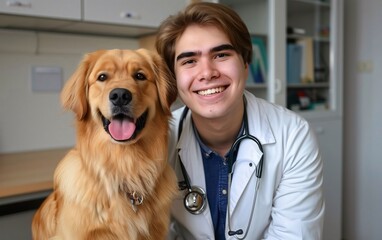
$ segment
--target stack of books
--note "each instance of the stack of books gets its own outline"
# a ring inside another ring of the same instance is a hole
[[[310,37],[301,37],[303,38],[296,39],[296,41],[292,43],[287,43],[287,60],[286,58],[287,64],[287,83],[310,83],[314,82],[314,67],[313,44],[313,39]]]

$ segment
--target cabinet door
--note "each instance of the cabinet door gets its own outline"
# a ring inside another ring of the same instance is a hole
[[[341,218],[342,214],[342,169],[343,165],[342,156],[342,120],[334,118],[333,119],[315,120],[310,121],[310,123],[317,136],[323,162],[323,174],[324,178],[323,187],[325,199],[324,235],[323,239],[328,240],[337,240],[341,239],[341,230],[342,222]]]
[[[67,0],[63,1],[59,0],[0,0],[0,13],[1,13],[30,16],[43,17],[63,19],[77,20],[81,20],[81,0]]]
[[[145,0],[132,0],[128,1],[116,0],[84,0],[84,21],[99,22],[112,24],[129,25],[155,28],[167,17],[172,14],[174,14],[186,6],[186,0],[163,0],[159,1]]]
[[[286,46],[286,79],[287,107],[295,111],[301,111],[303,114],[307,112],[317,112],[321,114],[325,114],[340,113],[341,106],[342,60],[341,44],[342,38],[342,0],[287,0],[286,11],[287,16],[286,27],[287,31]]]

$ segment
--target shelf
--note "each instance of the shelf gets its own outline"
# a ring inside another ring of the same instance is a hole
[[[330,84],[328,83],[288,83],[287,86],[290,89],[294,88],[292,89],[309,88],[329,88],[330,86]]]
[[[314,36],[304,35],[292,34],[288,34],[287,37],[290,40],[297,40],[302,38],[311,37],[312,37],[313,40],[317,42],[326,43],[330,43],[330,41],[329,37]]]

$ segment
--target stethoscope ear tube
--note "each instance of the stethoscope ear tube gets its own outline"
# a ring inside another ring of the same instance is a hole
[[[192,214],[197,215],[201,213],[206,209],[207,203],[206,194],[204,190],[200,187],[196,186],[191,186],[189,177],[184,165],[180,157],[178,151],[178,156],[184,181],[182,181],[178,182],[178,186],[180,190],[186,190],[187,188],[187,193],[186,193],[183,201],[185,209]],[[179,122],[178,137],[178,142],[182,131],[183,124],[183,120],[186,116],[188,111],[188,109],[186,106],[182,114],[180,124]]]

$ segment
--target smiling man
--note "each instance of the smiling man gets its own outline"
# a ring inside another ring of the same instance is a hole
[[[189,5],[184,11],[167,19],[162,23],[157,36],[156,47],[172,72],[177,85],[179,96],[186,106],[173,112],[169,150],[170,162],[177,173],[180,191],[179,198],[174,201],[172,208],[173,221],[168,239],[321,239],[323,227],[324,202],[322,194],[322,162],[315,137],[307,122],[296,114],[280,106],[275,105],[258,98],[244,89],[248,73],[248,65],[251,61],[252,47],[250,36],[245,25],[236,13],[224,5],[204,2]]]

